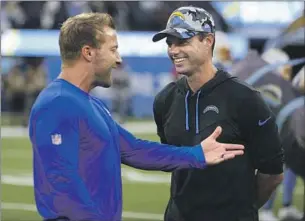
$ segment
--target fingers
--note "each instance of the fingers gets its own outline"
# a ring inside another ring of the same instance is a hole
[[[230,153],[226,154],[225,153],[222,157],[223,160],[227,160],[232,159],[236,156],[236,154]]]
[[[216,140],[220,135],[222,131],[222,129],[219,125],[210,136],[211,138]]]
[[[229,160],[235,158],[235,154],[231,153],[226,153],[228,154],[224,154],[218,158],[214,160],[215,161],[211,164],[218,164],[224,161]]]
[[[226,151],[226,152],[222,154],[211,162],[210,164],[218,164],[224,161],[233,159],[234,158],[239,155],[243,155],[244,153],[244,151],[242,150],[235,150],[233,151]]]
[[[222,160],[229,160],[234,158],[239,155],[243,155],[244,153],[244,151],[240,150],[237,150],[233,151],[227,151],[226,153],[222,154],[222,156],[220,158],[220,162],[222,162]]]
[[[239,155],[243,155],[244,153],[244,151],[242,150],[235,150],[231,151],[225,151],[227,152],[223,155],[232,155],[232,154],[236,156]]]
[[[236,144],[223,144],[222,142],[222,147],[226,150],[243,150],[244,149],[244,145]]]

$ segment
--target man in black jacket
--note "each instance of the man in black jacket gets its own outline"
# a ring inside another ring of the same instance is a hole
[[[205,170],[183,170],[172,173],[171,194],[165,214],[165,221],[258,221],[258,210],[268,199],[273,191],[282,180],[283,164],[283,152],[274,116],[270,110],[265,104],[259,92],[223,71],[216,69],[212,62],[212,57],[215,40],[215,27],[213,19],[210,14],[201,8],[189,7],[182,7],[175,10],[170,16],[165,30],[158,33],[153,37],[153,41],[158,41],[165,38],[168,46],[168,53],[175,66],[177,72],[185,76],[176,82],[169,83],[156,97],[154,103],[154,116],[161,142],[176,145],[192,145],[197,144],[206,137],[219,125],[223,127],[223,132],[218,141],[230,143],[240,143],[245,145],[245,155],[219,165],[210,167]]]

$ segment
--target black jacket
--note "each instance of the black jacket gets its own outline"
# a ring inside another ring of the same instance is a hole
[[[283,153],[277,127],[275,121],[275,117],[266,105],[257,91],[237,79],[222,71],[218,71],[215,77],[204,85],[198,92],[192,93],[185,77],[166,86],[156,97],[154,103],[154,115],[158,130],[158,134],[162,143],[177,145],[196,145],[211,134],[218,125],[222,126],[223,131],[217,141],[228,143],[239,143],[245,145],[245,154],[215,166],[211,166],[203,170],[195,169],[186,169],[172,173],[171,186],[171,196],[166,210],[165,221],[258,221],[256,201],[255,171],[256,169],[265,174],[279,174],[283,172]]]

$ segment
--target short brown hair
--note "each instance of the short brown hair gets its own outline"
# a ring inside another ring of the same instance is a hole
[[[115,25],[113,19],[109,14],[103,13],[84,13],[68,18],[63,24],[60,30],[59,42],[60,52],[63,63],[68,61],[72,61],[76,59],[80,56],[81,49],[84,45],[88,45],[95,48],[100,48],[101,44],[103,40],[103,29],[107,26],[111,28],[115,29]]]

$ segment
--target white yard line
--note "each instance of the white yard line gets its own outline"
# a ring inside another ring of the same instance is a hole
[[[15,203],[11,203],[1,202],[1,209],[6,210],[19,210],[32,212],[36,212],[36,206],[33,204],[29,204]]]
[[[1,184],[11,185],[16,186],[33,187],[33,177],[30,175],[5,175],[5,174],[1,176]]]
[[[169,174],[154,174],[144,173],[136,170],[124,168],[122,168],[122,177],[126,180],[139,183],[156,184],[170,184],[170,182],[171,178]]]
[[[144,122],[128,122],[128,123],[121,125],[125,128],[132,133],[137,134],[156,134],[156,130],[157,131],[155,123],[152,121],[148,121]],[[14,138],[15,137],[28,137],[28,128],[20,127],[18,126],[14,127],[5,126],[1,127],[1,137],[7,138],[10,137]]]
[[[123,217],[126,218],[134,219],[151,220],[163,220],[163,214],[143,213],[128,211],[124,211],[123,213]],[[15,203],[1,202],[1,209],[4,210],[16,210],[20,211],[37,212],[36,207],[35,205],[31,204]]]
[[[168,175],[149,174],[130,169],[122,168],[122,176],[123,180],[124,180],[137,183],[156,184],[169,184],[170,182],[170,176]],[[31,174],[3,174],[1,177],[1,182],[2,184],[18,186],[27,186],[32,187],[33,185],[33,178]]]
[[[122,175],[123,181],[126,181],[134,183],[153,184],[165,184],[169,185],[170,183],[170,177],[169,175],[153,174],[144,173],[142,172],[130,169],[123,168],[122,171]],[[28,174],[18,174],[20,175],[15,174],[13,175],[3,174],[1,177],[1,183],[7,185],[21,186],[28,187],[32,187],[33,185],[33,180],[32,175]],[[299,195],[303,195],[304,192],[303,185],[300,185],[295,188],[294,194]],[[282,193],[282,186],[283,185],[279,186],[279,193]]]

